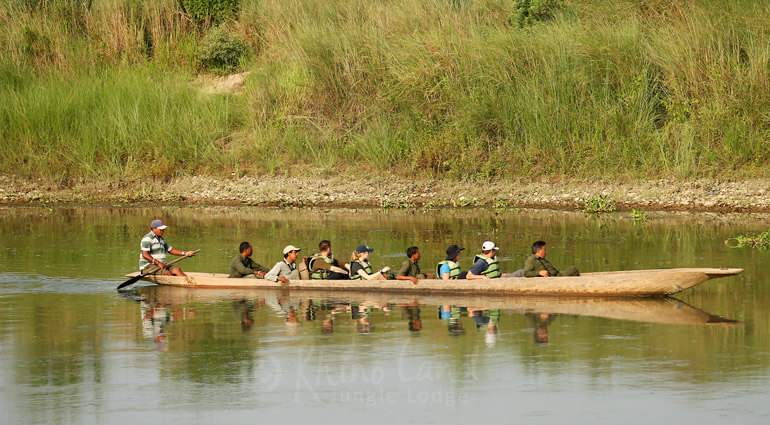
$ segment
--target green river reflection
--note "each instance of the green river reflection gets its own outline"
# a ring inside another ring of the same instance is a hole
[[[594,219],[572,212],[528,210],[517,213],[453,211],[284,210],[218,207],[55,207],[0,207],[0,406],[3,424],[200,423],[300,422],[437,423],[516,419],[539,423],[767,423],[770,418],[770,345],[768,251],[726,248],[725,238],[766,229],[767,216],[745,216],[726,220],[716,214],[652,214],[646,223],[634,224],[626,212]],[[177,249],[202,249],[200,254],[179,264],[186,271],[226,272],[241,240],[255,245],[254,260],[269,267],[281,258],[281,247],[292,243],[312,255],[320,239],[331,239],[336,257],[346,260],[355,246],[364,243],[374,248],[373,267],[399,266],[409,245],[420,246],[422,270],[431,272],[451,242],[467,248],[461,264],[466,271],[483,240],[496,241],[504,273],[520,268],[534,239],[548,240],[548,258],[559,268],[574,264],[584,271],[685,267],[744,267],[740,276],[708,281],[673,298],[617,300],[508,297],[413,296],[285,291],[188,290],[142,285],[120,295],[114,288],[138,267],[139,242],[154,217],[167,221],[166,239]]]

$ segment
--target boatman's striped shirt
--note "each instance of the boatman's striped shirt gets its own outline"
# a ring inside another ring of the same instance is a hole
[[[140,244],[141,251],[145,251],[149,252],[151,256],[161,262],[166,263],[166,255],[172,248],[165,240],[162,236],[158,236],[151,231],[143,237]],[[150,263],[144,259],[140,253],[139,269],[141,270]]]

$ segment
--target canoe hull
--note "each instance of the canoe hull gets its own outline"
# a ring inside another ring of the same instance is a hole
[[[293,280],[287,284],[260,279],[240,278],[229,278],[224,274],[190,272],[186,277],[168,276],[146,276],[143,280],[162,285],[197,288],[251,288],[304,290],[396,292],[406,294],[457,294],[593,296],[657,296],[674,294],[714,278],[732,276],[741,273],[741,269],[691,268],[665,269],[587,273],[577,277],[521,278],[504,278],[488,280],[457,280],[445,281],[428,279],[422,280],[416,285],[409,281],[391,280]],[[126,276],[134,277],[135,273]]]

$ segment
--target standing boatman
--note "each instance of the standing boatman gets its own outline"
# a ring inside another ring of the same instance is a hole
[[[170,246],[163,237],[164,232],[167,227],[160,219],[152,220],[151,227],[151,231],[142,238],[140,245],[141,249],[139,267],[141,273],[148,265],[153,264],[159,266],[165,275],[186,276],[179,266],[172,266],[167,268],[166,264],[167,260],[167,253],[173,255],[191,257],[196,254],[192,251],[181,251]]]

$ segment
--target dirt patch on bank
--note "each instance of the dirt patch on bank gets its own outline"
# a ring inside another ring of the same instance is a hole
[[[241,73],[233,74],[223,76],[211,75],[200,75],[195,79],[194,84],[202,93],[209,94],[219,94],[228,93],[237,94],[243,91],[245,87],[245,81],[250,72],[245,72]]]
[[[427,179],[416,180],[394,177],[385,179],[372,176],[355,178],[338,176],[321,178],[305,177],[260,176],[225,179],[204,176],[186,177],[168,181],[99,183],[86,181],[63,187],[41,181],[24,180],[8,176],[0,176],[0,203],[53,203],[118,204],[154,202],[233,205],[237,204],[275,206],[384,206],[390,208],[488,207],[493,208],[535,207],[581,209],[587,196],[602,194],[610,198],[619,209],[641,208],[649,210],[728,211],[770,212],[770,179],[732,181],[703,179],[683,181],[658,180],[618,182],[555,178],[536,181],[504,180],[486,183],[472,182],[457,182]]]

